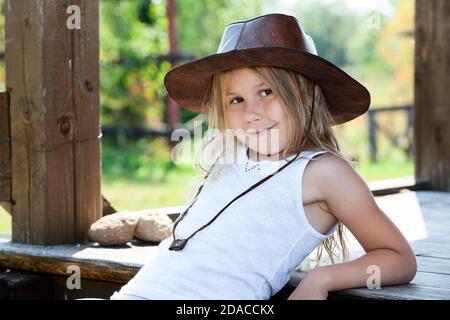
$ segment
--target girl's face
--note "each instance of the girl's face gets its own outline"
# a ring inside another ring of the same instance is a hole
[[[286,146],[288,140],[287,133],[287,116],[281,104],[268,84],[264,83],[255,72],[247,68],[232,70],[228,76],[228,85],[225,92],[226,110],[226,115],[229,127],[240,141],[249,147],[249,157],[262,160],[277,160],[279,154]]]

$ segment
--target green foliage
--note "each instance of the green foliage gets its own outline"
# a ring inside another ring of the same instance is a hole
[[[126,177],[136,181],[149,183],[162,182],[166,177],[167,172],[174,166],[170,160],[170,151],[164,138],[155,138],[153,139],[143,138],[136,141],[128,141],[124,136],[117,140],[113,139],[103,139],[102,146],[102,171],[107,181]]]
[[[379,76],[389,76],[393,71],[392,69],[381,56],[377,48],[377,44],[379,40],[379,30],[373,29],[362,28],[361,31],[356,33],[349,42],[348,47],[348,53],[347,55],[352,64],[357,67],[353,68],[355,72],[357,72],[359,77],[366,77],[371,74],[375,73]]]
[[[100,27],[101,93],[102,123],[107,124],[139,126],[160,126],[164,111],[164,104],[165,90],[162,85],[164,75],[170,67],[167,62],[159,64],[156,57],[167,53],[168,47],[166,37],[167,21],[165,15],[165,6],[161,3],[154,3],[146,0],[138,1],[100,1]]]
[[[177,2],[177,30],[179,38],[179,46],[181,50],[185,50],[199,56],[204,56],[216,53],[218,48],[223,31],[226,25],[231,22],[249,19],[261,13],[261,2],[253,0],[183,0]]]
[[[169,62],[157,63],[156,56],[167,54],[169,49],[167,31],[166,2],[153,0],[128,0],[114,1],[106,0],[100,2],[101,76],[101,93],[102,123],[107,124],[154,127],[162,127],[166,121],[165,102],[166,91],[163,85],[163,77],[170,67]],[[211,54],[216,52],[225,25],[233,20],[247,19],[259,13],[259,2],[255,0],[219,0],[215,1],[197,0],[177,1],[176,27],[178,36],[178,48],[180,52],[192,54],[197,57]],[[180,109],[182,123],[192,119],[197,114],[184,109]]]
[[[332,3],[321,1],[302,1],[293,6],[292,10],[304,29],[314,40],[319,55],[339,66],[344,67],[351,62],[349,55],[349,45],[355,33],[355,26],[361,23],[361,17],[354,13],[353,11],[346,8],[346,4],[341,1],[333,1]]]

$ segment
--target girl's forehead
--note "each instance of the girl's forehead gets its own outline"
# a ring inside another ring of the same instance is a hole
[[[231,78],[229,77],[246,76],[252,76],[256,77],[257,75],[256,71],[250,68],[246,67],[243,68],[228,70],[225,72],[224,73],[225,77]]]
[[[247,84],[251,81],[256,83],[257,82],[265,82],[257,72],[249,68],[241,68],[227,71],[222,73],[222,77],[225,89],[227,89],[235,85],[239,85],[239,83],[243,84]]]

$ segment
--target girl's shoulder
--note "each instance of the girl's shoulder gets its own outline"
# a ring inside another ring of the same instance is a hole
[[[310,160],[307,166],[309,171],[311,175],[314,175],[318,178],[333,177],[335,178],[340,177],[344,177],[349,175],[353,175],[357,174],[349,160],[343,158],[333,153],[322,150],[326,152],[321,153],[311,152],[312,157],[308,157]]]
[[[361,177],[355,170],[349,161],[338,156],[330,152],[326,152],[313,156],[306,166],[303,178],[304,182],[310,186],[314,186],[314,190],[320,194],[323,194],[319,198],[323,199],[325,193],[327,193],[338,185],[343,186],[356,180],[359,180],[363,182]]]

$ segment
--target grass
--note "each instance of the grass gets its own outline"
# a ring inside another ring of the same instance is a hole
[[[411,160],[406,162],[389,162],[373,164],[364,163],[359,165],[355,170],[368,182],[372,182],[372,181],[388,179],[414,175],[414,166]]]
[[[102,193],[113,205],[116,210],[134,210],[146,208],[165,206],[176,206],[186,204],[194,195],[195,182],[192,177],[196,171],[177,168],[169,172],[165,182],[148,182],[136,181],[124,178],[120,179],[106,178],[102,180]]]
[[[11,217],[0,205],[0,233],[10,233],[11,231]]]

